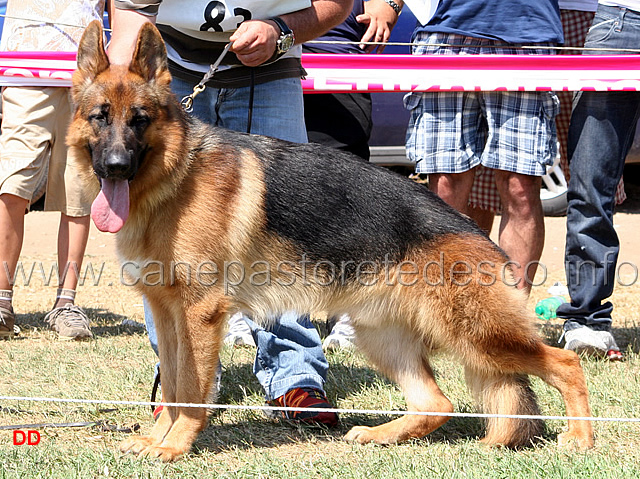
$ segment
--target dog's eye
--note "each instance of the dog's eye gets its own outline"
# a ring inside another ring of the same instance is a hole
[[[96,113],[89,115],[88,120],[91,122],[105,122],[106,120],[106,115],[102,112],[98,112],[100,113]]]
[[[149,116],[141,114],[137,114],[132,117],[131,122],[131,126],[137,128],[145,128],[150,122]]]

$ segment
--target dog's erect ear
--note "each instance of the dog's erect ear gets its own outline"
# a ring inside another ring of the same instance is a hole
[[[85,30],[80,40],[77,57],[78,70],[81,76],[81,83],[90,82],[99,74],[109,67],[109,61],[104,48],[102,25],[99,20],[93,20]]]
[[[167,54],[165,46],[161,36],[155,26],[150,23],[145,23],[141,28],[139,32],[136,48],[131,63],[129,67],[129,71],[140,76],[148,81],[153,81],[162,84],[169,84],[171,80],[168,68]]]

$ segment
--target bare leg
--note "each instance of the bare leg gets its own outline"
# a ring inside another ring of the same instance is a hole
[[[540,198],[540,191],[541,181],[540,177],[518,174],[501,170],[495,170],[496,184],[500,195],[503,208],[500,225],[499,244],[515,264],[513,268],[514,279],[517,283],[517,287],[529,293],[533,282],[544,244],[544,218]]]
[[[28,206],[28,201],[22,198],[9,194],[1,194],[0,200],[0,290],[12,290],[12,285],[13,279],[23,243],[24,233],[24,218],[26,209]]]
[[[469,214],[468,207],[468,200],[475,177],[475,171],[473,169],[462,173],[448,174],[429,174],[429,188],[448,204],[463,214]]]
[[[59,227],[58,238],[58,264],[60,276],[59,277],[59,288],[69,290],[75,291],[78,285],[80,272],[85,252],[90,230],[90,216],[76,217],[71,217],[62,213]],[[57,298],[53,308],[62,306],[73,301],[73,300],[62,298]]]
[[[490,235],[492,228],[495,216],[494,212],[489,210],[476,207],[469,206],[468,209],[469,215],[487,235]]]

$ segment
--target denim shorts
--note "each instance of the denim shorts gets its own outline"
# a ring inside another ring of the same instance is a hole
[[[435,92],[411,93],[405,97],[405,106],[410,112],[410,120],[406,140],[407,154],[416,165],[416,173],[462,173],[481,164],[487,167],[528,175],[541,176],[545,174],[545,165],[551,165],[557,153],[555,119],[559,109],[559,101],[556,94],[550,91],[530,92]],[[415,41],[421,43],[414,47],[413,54],[497,53],[488,47],[496,41],[450,34],[419,34]],[[499,52],[512,54],[549,53],[542,45],[539,50],[499,50]],[[465,44],[466,47],[446,50],[434,43]]]

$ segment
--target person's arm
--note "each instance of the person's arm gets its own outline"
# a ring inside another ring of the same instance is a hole
[[[308,8],[280,16],[294,33],[297,44],[313,39],[345,20],[352,8],[352,0],[312,0],[312,5]],[[276,49],[276,43],[280,35],[280,30],[275,22],[268,20],[251,20],[242,23],[229,39],[234,43],[231,49],[242,63],[248,66],[258,66],[272,58]],[[129,64],[134,50],[138,31],[143,23],[149,21],[155,24],[155,15],[157,8],[145,11],[120,8],[122,3],[133,4],[142,3],[142,0],[116,0],[116,5],[112,12],[112,37],[108,49],[108,55],[112,64]],[[161,0],[146,0],[144,4],[153,4],[157,7]]]
[[[367,23],[369,27],[361,39],[362,42],[376,41],[374,42],[388,42],[391,32],[397,21],[399,14],[395,9],[402,9],[404,5],[403,0],[397,0],[390,2],[386,0],[369,0],[364,3],[364,13],[355,18],[360,23]],[[385,47],[384,45],[377,46],[377,51],[375,45],[369,45],[364,48],[365,52],[370,53],[376,50],[377,53],[382,53]]]
[[[157,6],[161,1],[147,1],[146,4],[151,4],[147,11],[141,10],[118,8],[117,3],[123,3],[116,0],[111,0],[109,5],[110,11],[110,22],[112,30],[111,40],[107,51],[109,59],[112,64],[120,64],[125,65],[130,63],[136,44],[138,32],[142,25],[147,22],[155,23],[157,11]],[[133,5],[137,2],[126,2]]]
[[[351,11],[353,0],[312,0],[312,5],[308,8],[287,14],[281,15],[282,19],[293,32],[295,37],[295,43],[300,44],[318,37],[345,20]],[[274,55],[276,48],[276,43],[280,35],[280,30],[275,22],[268,20],[253,20],[243,22],[230,39],[234,43],[231,49],[242,63],[248,66],[257,66],[270,60]]]

